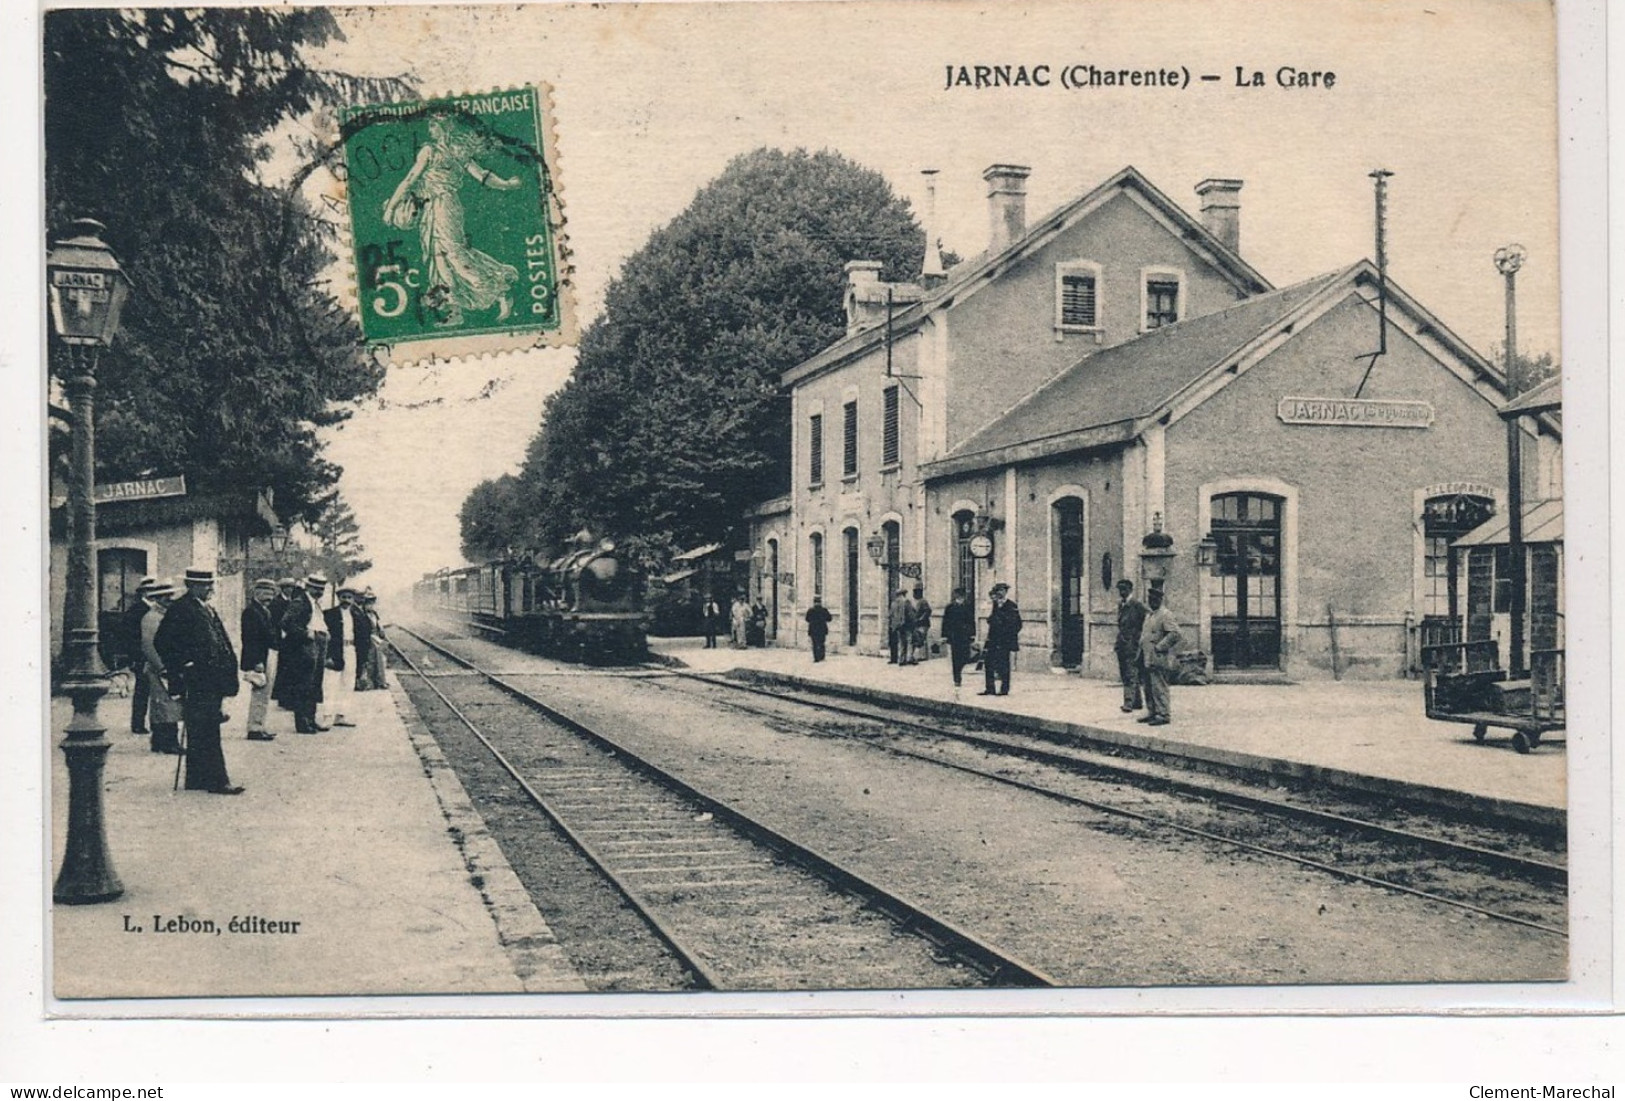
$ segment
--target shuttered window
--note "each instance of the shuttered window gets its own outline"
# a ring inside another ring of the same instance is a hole
[[[1096,278],[1090,273],[1070,273],[1062,276],[1060,292],[1060,323],[1064,326],[1093,327],[1097,325],[1096,290]]]
[[[823,437],[822,414],[809,417],[809,483],[815,486],[823,483]]]
[[[849,478],[856,477],[858,473],[858,409],[856,401],[846,402],[843,408],[844,423],[843,442],[843,476]]]
[[[883,420],[882,467],[898,466],[900,459],[899,419],[899,391],[897,385],[884,389]]]

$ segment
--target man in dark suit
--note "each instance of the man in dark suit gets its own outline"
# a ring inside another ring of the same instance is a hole
[[[273,624],[277,626],[276,647],[278,654],[275,674],[272,681],[271,698],[283,710],[292,710],[292,706],[286,695],[286,683],[285,670],[288,664],[283,651],[284,638],[281,626],[291,600],[298,592],[298,583],[292,578],[283,578],[277,583],[278,591],[269,608]]]
[[[1017,605],[1006,598],[1010,587],[1002,582],[993,586],[990,592],[993,606],[988,619],[988,628],[984,650],[985,689],[980,695],[1008,695],[1011,681],[1011,654],[1019,648],[1018,637],[1023,624]],[[995,681],[999,687],[995,693]]]
[[[826,641],[832,616],[822,603],[821,596],[814,595],[810,606],[805,614],[814,662],[822,662],[825,658]]]
[[[170,607],[153,640],[170,678],[170,695],[181,695],[186,736],[186,789],[226,795],[238,795],[245,789],[230,783],[221,745],[222,703],[239,692],[237,654],[211,603],[215,581],[213,569],[194,567],[185,572],[186,594]]]
[[[295,589],[281,623],[283,643],[279,658],[283,665],[283,693],[295,714],[296,732],[304,734],[314,734],[331,728],[317,722],[316,709],[321,700],[322,677],[326,658],[328,636],[325,622],[317,604],[325,590],[327,580],[318,573],[307,578],[303,589]]]
[[[277,647],[279,631],[271,610],[277,591],[277,584],[268,578],[254,582],[253,598],[243,610],[240,625],[241,653],[240,668],[251,685],[246,738],[255,741],[272,741],[275,736],[266,729],[266,714],[270,695],[269,674],[271,655]]]
[[[1123,699],[1121,710],[1127,714],[1142,707],[1142,689],[1139,661],[1141,634],[1149,612],[1147,606],[1133,595],[1134,583],[1127,578],[1117,581],[1117,590],[1120,598],[1117,634],[1114,647],[1123,688]]]
[[[372,619],[364,607],[365,601],[373,596],[370,587],[352,603],[351,610],[352,634],[354,639],[355,677],[351,683],[356,691],[371,687],[382,687],[382,685],[372,685],[367,674],[372,663],[373,632]]]
[[[953,682],[957,688],[962,685],[962,671],[970,659],[971,646],[975,636],[975,618],[974,611],[963,588],[955,588],[951,602],[944,610],[941,620],[942,637],[950,646]]]

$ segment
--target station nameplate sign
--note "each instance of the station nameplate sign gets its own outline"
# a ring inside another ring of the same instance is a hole
[[[97,505],[118,501],[150,499],[186,495],[185,476],[181,475],[172,477],[140,479],[115,483],[97,484],[94,488],[94,499]]]
[[[1278,418],[1288,424],[1427,429],[1434,420],[1434,409],[1430,402],[1411,400],[1357,399],[1324,397],[1282,397],[1278,405]]]

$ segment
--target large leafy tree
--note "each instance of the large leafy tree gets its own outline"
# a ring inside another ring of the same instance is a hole
[[[400,90],[399,82],[359,80],[312,68],[305,55],[339,33],[331,14],[321,9],[57,10],[45,14],[44,59],[47,220],[53,228],[82,215],[99,219],[135,286],[118,341],[101,360],[97,408],[98,478],[115,479],[148,472],[183,472],[201,488],[229,485],[271,486],[283,518],[315,521],[340,474],[322,455],[317,429],[348,417],[347,404],[375,392],[383,372],[364,352],[358,328],[326,289],[334,227],[300,198],[297,182],[273,184],[273,149],[290,146],[278,129],[311,111],[348,98]]]
[[[880,260],[883,279],[905,279],[918,273],[925,239],[910,210],[880,175],[833,153],[763,149],[735,158],[670,224],[656,231],[609,286],[603,314],[584,332],[573,378],[549,401],[513,493],[511,523],[498,532],[470,528],[498,491],[490,482],[478,488],[464,514],[465,549],[558,542],[583,526],[628,542],[648,560],[659,560],[676,547],[725,538],[748,505],[785,490],[789,467],[789,406],[779,382],[781,373],[835,340],[844,330],[844,264],[853,259]]]

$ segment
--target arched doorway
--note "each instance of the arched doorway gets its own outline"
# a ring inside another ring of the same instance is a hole
[[[886,585],[883,602],[883,606],[889,606],[891,600],[903,585],[900,571],[901,555],[900,522],[891,519],[882,524],[882,533],[885,545],[884,558]]]
[[[779,544],[777,539],[769,539],[767,544],[768,548],[769,587],[769,615],[767,627],[767,642],[776,642],[780,611],[779,600]]]
[[[1056,647],[1061,665],[1071,668],[1081,665],[1085,648],[1085,616],[1084,612],[1085,568],[1084,502],[1076,497],[1064,497],[1052,503],[1052,529],[1055,541],[1053,558],[1055,575],[1052,579],[1056,596],[1058,620]]]
[[[1452,548],[1453,541],[1490,519],[1496,511],[1494,498],[1483,493],[1457,492],[1428,497],[1422,505],[1423,573],[1421,596],[1421,644],[1425,646],[1460,641],[1463,613],[1469,620],[1466,638],[1489,638],[1491,633],[1493,561],[1488,548],[1473,548],[1486,552],[1469,561],[1469,583],[1463,587],[1459,572],[1459,558]]]
[[[953,515],[954,531],[954,586],[965,591],[973,608],[977,606],[978,596],[976,580],[976,569],[977,561],[970,548],[971,539],[975,533],[975,514],[968,509],[957,512]]]
[[[857,646],[859,625],[859,542],[857,529],[849,528],[844,531],[845,594],[846,646],[853,647]]]
[[[1212,535],[1216,543],[1216,563],[1211,582],[1211,645],[1215,669],[1279,668],[1281,657],[1282,619],[1281,608],[1281,540],[1283,499],[1270,494],[1238,492],[1215,495],[1211,500]]]

